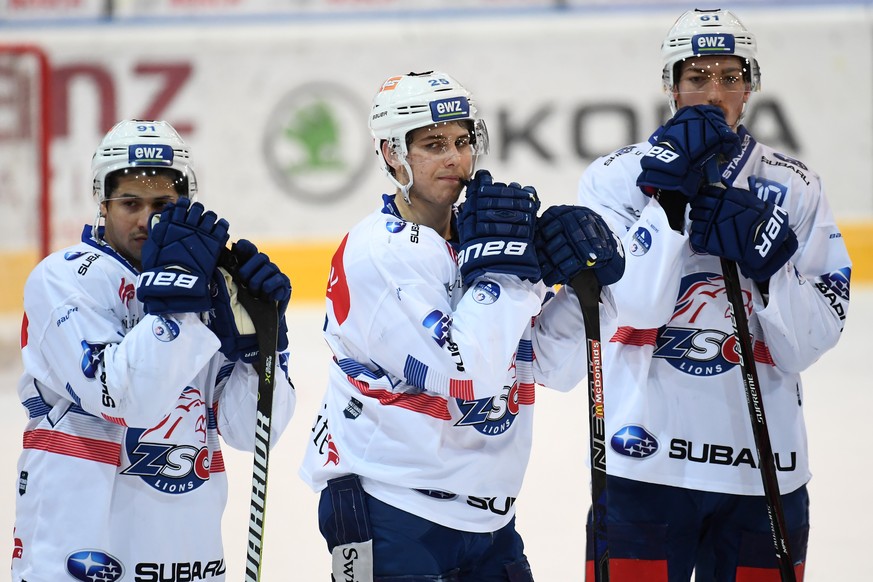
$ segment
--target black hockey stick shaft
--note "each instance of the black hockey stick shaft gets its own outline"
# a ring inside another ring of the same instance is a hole
[[[722,257],[720,261],[725,284],[726,295],[729,302],[732,323],[737,340],[736,346],[754,440],[758,457],[772,539],[782,582],[796,582],[796,577],[790,552],[787,531],[778,483],[777,471],[766,419],[748,323],[748,318],[737,268],[736,262]],[[715,187],[724,188],[719,172],[717,159],[713,157],[705,166],[707,181]]]
[[[796,582],[796,577],[790,552],[776,469],[758,376],[754,358],[746,311],[736,263],[721,257],[721,262],[727,297],[729,301],[732,322],[737,339],[737,352],[744,384],[745,392],[759,463],[771,532],[782,582]]]
[[[596,582],[609,582],[609,555],[606,526],[607,492],[606,449],[601,337],[599,310],[600,287],[593,270],[584,270],[571,279],[570,284],[577,296],[582,311],[587,345],[589,425],[589,441],[591,469],[592,522],[591,533],[594,556],[594,576]]]
[[[255,440],[245,578],[245,582],[256,582],[260,581],[263,549],[264,530],[266,511],[269,456],[276,354],[278,342],[278,306],[276,301],[253,296],[239,279],[238,270],[239,266],[235,256],[229,251],[222,254],[220,263],[230,274],[237,286],[238,301],[246,310],[255,327],[259,351],[258,372],[258,391],[255,433]]]

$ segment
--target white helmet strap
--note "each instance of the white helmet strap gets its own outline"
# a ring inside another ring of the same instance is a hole
[[[414,181],[412,169],[407,159],[408,152],[405,143],[405,139],[395,138],[386,141],[386,142],[394,157],[401,164],[409,179],[408,183],[402,184],[397,178],[396,173],[380,151],[383,161],[383,170],[388,178],[400,191],[407,205],[412,205],[409,193]]]
[[[409,182],[406,184],[402,184],[391,171],[390,166],[386,165],[383,167],[385,173],[388,178],[400,191],[407,205],[412,205],[409,193],[413,183],[413,177],[411,169],[404,157],[401,162],[409,177]]]

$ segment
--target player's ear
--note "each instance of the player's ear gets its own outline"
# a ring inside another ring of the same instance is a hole
[[[392,174],[395,175],[397,171],[402,170],[402,166],[395,148],[391,147],[389,140],[381,140],[381,153],[389,167],[393,170]]]
[[[382,140],[380,145],[382,154],[386,161],[393,165],[396,164],[397,156],[393,148],[389,144],[388,140]]]

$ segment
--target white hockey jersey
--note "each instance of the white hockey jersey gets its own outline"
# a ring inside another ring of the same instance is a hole
[[[469,289],[462,288],[455,249],[433,229],[402,220],[391,196],[384,195],[384,208],[369,215],[346,235],[333,258],[327,292],[327,313],[324,336],[333,353],[329,382],[299,474],[316,492],[324,488],[328,480],[345,474],[360,474],[365,491],[386,503],[445,526],[465,531],[486,532],[497,530],[511,519],[530,453],[535,383],[566,391],[585,378],[585,344],[581,312],[575,296],[566,288],[553,295],[545,285],[525,282],[514,276],[494,274],[480,279]]]
[[[258,377],[252,366],[228,361],[218,350],[220,342],[195,313],[161,317],[146,314],[135,296],[136,270],[110,248],[94,240],[86,226],[81,243],[50,255],[36,267],[26,282],[21,344],[25,371],[17,389],[28,416],[19,464],[12,580],[20,582],[94,581],[224,581],[225,573],[220,522],[227,498],[227,482],[218,435],[235,448],[253,451]],[[287,375],[287,353],[278,358],[285,373],[276,373],[272,442],[276,442],[293,413],[295,395]]]
[[[601,213],[616,233],[622,233],[627,259],[625,276],[611,288],[618,312],[617,328],[604,349],[604,392],[608,445],[607,462],[609,474],[641,481],[715,492],[762,495],[763,489],[719,258],[692,252],[687,234],[672,231],[658,201],[645,196],[635,184],[641,171],[640,158],[651,146],[645,142],[625,147],[594,161],[580,178],[579,203]],[[792,492],[810,479],[800,373],[838,342],[849,306],[850,259],[823,192],[819,176],[800,162],[755,141],[745,128],[739,130],[743,151],[723,168],[723,180],[784,208],[800,245],[794,256],[769,282],[769,296],[765,298],[753,282],[740,275],[765,412],[782,493]]]

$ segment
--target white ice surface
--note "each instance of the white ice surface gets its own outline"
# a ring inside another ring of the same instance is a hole
[[[873,356],[866,330],[873,328],[873,288],[855,289],[847,326],[840,344],[804,374],[807,420],[814,477],[810,484],[812,524],[806,582],[873,580],[869,547],[869,528],[873,519],[870,476],[873,471],[867,461],[868,420],[873,410],[873,382],[863,360]],[[588,473],[585,464],[587,445],[586,394],[582,387],[566,394],[541,389],[538,393],[534,448],[524,488],[517,503],[518,523],[536,579],[545,582],[582,581],[583,573],[584,520],[589,502]],[[321,338],[323,308],[290,308],[292,375],[298,391],[298,409],[286,433],[271,454],[262,582],[329,581],[329,556],[316,524],[317,495],[304,486],[296,472],[326,380],[327,349]],[[0,320],[0,400],[0,439],[8,444],[0,450],[0,475],[5,486],[0,489],[0,524],[6,524],[0,545],[11,556],[15,498],[17,487],[16,463],[25,416],[14,391],[21,367],[17,346],[18,324],[11,317]],[[229,503],[223,520],[228,580],[242,580],[246,549],[252,456],[224,446],[223,450],[230,481]]]

